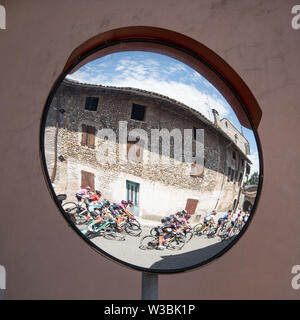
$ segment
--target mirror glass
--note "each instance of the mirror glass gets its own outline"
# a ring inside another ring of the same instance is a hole
[[[46,173],[57,203],[63,214],[83,238],[98,248],[100,252],[130,266],[164,272],[182,270],[203,264],[222,252],[239,237],[251,219],[259,185],[259,153],[256,138],[242,106],[226,86],[216,77],[216,85],[200,71],[208,67],[199,62],[193,62],[195,67],[171,56],[151,51],[129,50],[88,56],[72,69],[59,82],[46,107],[43,137]]]

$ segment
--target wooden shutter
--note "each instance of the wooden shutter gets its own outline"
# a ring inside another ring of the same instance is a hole
[[[96,131],[95,127],[83,124],[82,125],[82,132],[81,145],[83,146],[87,146],[93,148],[95,148],[95,135]]]
[[[85,187],[89,186],[91,187],[91,191],[93,191],[95,190],[94,186],[94,182],[95,178],[94,174],[83,170],[81,170],[81,188],[85,188]]]
[[[87,125],[83,124],[82,125],[82,133],[81,144],[82,146],[86,146],[87,144]]]
[[[87,146],[93,148],[95,147],[95,127],[91,126],[87,126]]]
[[[194,214],[196,210],[199,200],[193,199],[187,199],[185,210],[190,214]]]

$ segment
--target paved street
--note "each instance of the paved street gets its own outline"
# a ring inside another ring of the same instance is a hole
[[[197,264],[215,255],[225,248],[233,239],[227,240],[221,242],[219,237],[209,239],[204,236],[201,237],[195,236],[180,250],[145,250],[139,249],[140,240],[143,236],[148,235],[152,226],[142,226],[142,234],[138,237],[134,237],[126,235],[125,241],[118,241],[105,239],[104,237],[96,237],[91,240],[100,248],[111,255],[116,257],[122,261],[142,267],[154,269],[174,269],[188,267],[192,265]],[[80,230],[85,227],[79,226]]]

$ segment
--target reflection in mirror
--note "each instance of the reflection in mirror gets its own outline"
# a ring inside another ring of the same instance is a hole
[[[138,51],[126,51],[111,54],[92,60],[67,75],[55,93],[47,113],[44,137],[44,147],[48,174],[58,200],[67,215],[84,236],[94,243],[100,250],[128,264],[153,270],[174,270],[188,268],[208,260],[226,248],[236,237],[248,221],[256,196],[259,179],[259,161],[257,144],[250,125],[242,126],[233,109],[218,90],[199,73],[180,61],[162,54]]]

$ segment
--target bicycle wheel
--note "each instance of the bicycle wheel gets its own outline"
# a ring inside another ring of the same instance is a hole
[[[170,240],[170,241],[167,246],[168,249],[175,250],[181,250],[185,244],[186,242],[186,237],[180,234],[175,236]]]
[[[185,235],[186,243],[188,243],[192,238],[194,234],[193,230],[191,229],[186,229],[185,231]]]
[[[131,223],[133,223],[139,226],[140,230],[141,228],[141,226],[138,220],[134,218],[128,218],[128,222]]]
[[[204,223],[200,223],[196,224],[193,228],[193,231],[195,235],[200,236],[202,235],[202,230],[204,227]]]
[[[158,237],[149,235],[147,235],[142,238],[140,242],[139,248],[143,250],[149,250],[156,249],[158,246]]]
[[[126,222],[125,229],[125,230],[129,235],[137,237],[140,236],[140,235],[142,231],[139,225],[132,221],[127,223]]]
[[[103,231],[104,233],[104,237],[109,240],[125,241],[125,236],[123,232],[116,229],[113,225],[110,224],[105,227],[104,227]]]
[[[78,210],[77,204],[73,202],[67,202],[62,205],[62,206],[65,212],[69,214],[75,214]]]
[[[216,226],[214,224],[210,224],[209,228],[207,229],[205,233],[206,233],[206,237],[209,238],[213,238],[215,236],[216,232]]]
[[[152,236],[156,236],[156,229],[155,231],[156,227],[152,227],[154,228],[150,229],[150,235]]]

